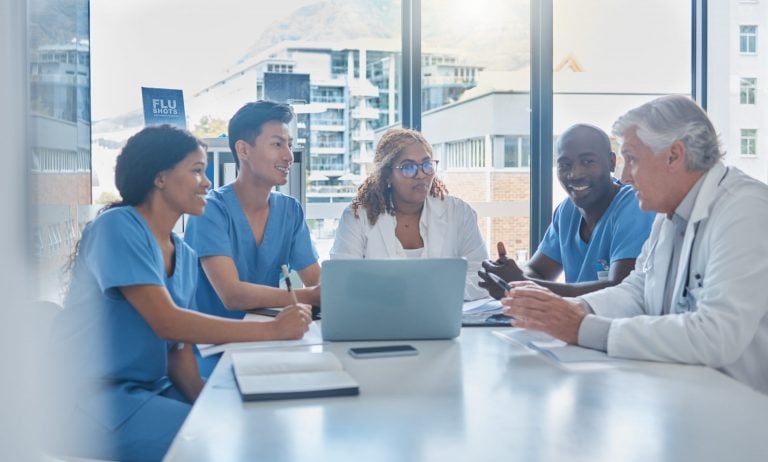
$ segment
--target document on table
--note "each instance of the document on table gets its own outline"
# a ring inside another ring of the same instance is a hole
[[[463,314],[477,314],[481,313],[488,314],[496,314],[501,313],[502,309],[501,302],[490,297],[479,299],[479,300],[464,302],[463,307]]]
[[[520,344],[531,350],[541,353],[550,358],[560,362],[612,361],[615,359],[610,357],[604,352],[568,344],[543,332],[530,330],[519,328],[512,328],[508,329],[493,331],[493,334],[502,339]]]
[[[201,356],[205,357],[231,350],[283,348],[287,347],[317,345],[322,344],[323,342],[319,326],[316,322],[312,322],[309,326],[308,330],[304,335],[302,339],[296,340],[263,341],[247,342],[241,342],[222,344],[198,344],[197,346]],[[249,314],[246,313],[245,320],[265,321],[273,319],[265,319],[261,316]]]

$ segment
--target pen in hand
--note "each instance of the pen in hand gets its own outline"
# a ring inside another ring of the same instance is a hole
[[[287,265],[283,264],[281,267],[282,272],[284,276],[284,280],[288,291],[292,296],[293,304],[299,304],[295,293],[292,289],[292,286]]]

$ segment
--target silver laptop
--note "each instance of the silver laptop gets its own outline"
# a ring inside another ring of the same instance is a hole
[[[433,339],[447,339],[456,337],[460,331],[467,262],[461,258],[432,258],[428,259],[398,259],[380,260],[370,259],[325,261],[322,265],[321,280],[321,328],[323,339],[327,341]]]

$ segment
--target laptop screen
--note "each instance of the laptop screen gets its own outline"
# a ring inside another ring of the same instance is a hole
[[[333,260],[323,262],[321,276],[321,299],[322,315],[321,328],[324,340],[371,340],[444,339],[456,337],[460,331],[462,310],[467,264],[463,258],[429,258],[425,259],[386,259]]]

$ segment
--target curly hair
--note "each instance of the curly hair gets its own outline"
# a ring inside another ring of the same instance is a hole
[[[374,159],[374,169],[358,189],[357,195],[351,204],[355,217],[359,217],[359,208],[364,206],[370,224],[375,224],[379,216],[385,212],[394,215],[396,210],[392,198],[392,194],[388,181],[393,171],[393,165],[399,154],[407,147],[415,143],[420,143],[431,156],[432,148],[422,134],[412,129],[394,128],[384,133],[376,147]],[[448,192],[446,185],[439,178],[434,178],[428,195],[443,199]]]

